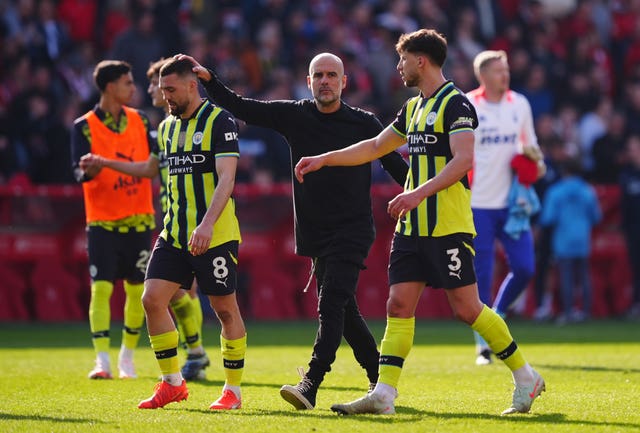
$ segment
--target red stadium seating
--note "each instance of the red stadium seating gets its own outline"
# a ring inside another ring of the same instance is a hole
[[[26,294],[28,287],[23,273],[18,270],[9,268],[0,264],[0,321],[29,320],[30,316],[25,300]]]
[[[35,318],[42,321],[56,321],[83,320],[86,316],[79,303],[79,294],[81,286],[78,278],[66,271],[59,262],[47,260],[41,260],[37,262],[31,275],[31,284],[34,290]]]
[[[0,290],[0,320],[86,320],[90,295],[81,189],[75,186],[48,186],[10,185],[0,187]],[[234,193],[243,236],[239,254],[239,272],[247,276],[246,299],[247,318],[278,320],[317,317],[317,300],[315,279],[306,294],[302,291],[309,279],[310,259],[295,255],[291,198],[291,185],[287,183],[270,186],[238,185]],[[630,302],[630,272],[624,240],[620,231],[620,191],[618,186],[599,186],[595,187],[603,212],[603,221],[594,230],[591,263],[593,287],[593,316],[603,317],[621,314]],[[377,235],[366,263],[367,269],[361,273],[357,295],[363,315],[368,318],[385,318],[388,293],[387,268],[389,251],[395,223],[386,212],[388,202],[401,190],[395,185],[375,185],[372,189],[372,203]],[[452,318],[444,291],[426,288],[416,311],[417,318]],[[121,282],[117,282],[111,300],[112,321],[122,320],[125,295]],[[503,254],[497,250],[493,293],[506,272]],[[530,289],[524,314],[532,315],[534,307]],[[549,282],[552,291],[557,292],[557,277],[551,268]]]

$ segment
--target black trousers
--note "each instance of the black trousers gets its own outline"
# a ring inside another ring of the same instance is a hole
[[[368,379],[372,383],[377,382],[379,354],[375,340],[359,310],[355,295],[360,270],[363,269],[362,263],[364,258],[328,256],[314,259],[315,271],[318,293],[319,328],[317,333],[307,376],[314,381],[321,382],[325,374],[330,371],[343,336],[352,349],[357,362],[366,370]]]

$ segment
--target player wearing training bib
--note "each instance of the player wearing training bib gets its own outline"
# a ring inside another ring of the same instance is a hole
[[[121,61],[111,60],[97,63],[94,72],[94,81],[100,92],[100,100],[96,107],[75,121],[71,137],[71,150],[75,177],[83,186],[87,231],[87,245],[91,283],[91,299],[89,307],[89,319],[96,359],[95,366],[87,375],[92,379],[112,379],[109,355],[110,337],[110,300],[116,279],[122,279],[126,297],[124,308],[124,328],[122,334],[122,343],[118,358],[119,378],[136,378],[133,360],[133,352],[138,343],[144,316],[141,300],[144,276],[151,242],[151,231],[155,226],[151,180],[121,173],[109,169],[89,168],[82,166],[82,159],[87,153],[129,162],[145,161],[151,153],[157,153],[157,144],[150,136],[147,116],[141,111],[127,107],[135,91],[130,64]]]

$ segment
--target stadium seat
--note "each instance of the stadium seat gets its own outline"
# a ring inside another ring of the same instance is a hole
[[[593,309],[592,314],[596,317],[606,317],[612,315],[616,316],[624,313],[631,301],[631,278],[627,254],[626,244],[622,233],[617,230],[602,230],[593,232],[592,249],[590,261],[590,268],[592,280],[592,297]]]
[[[126,299],[126,295],[124,289],[123,282],[119,280],[115,282],[114,287],[110,301],[111,315],[111,321],[124,321],[124,304]]]
[[[606,228],[619,227],[621,220],[620,204],[621,194],[621,188],[617,185],[594,185],[595,192],[601,208],[603,218],[602,219],[598,226]]]
[[[437,289],[435,290],[427,286],[424,290],[417,306],[415,317],[418,318],[443,319],[449,319],[454,318],[445,293],[443,289]]]
[[[251,307],[251,315],[256,319],[272,320],[291,319],[298,318],[300,314],[295,302],[295,292],[297,288],[296,280],[291,274],[280,268],[275,260],[271,259],[267,256],[260,260],[256,260],[248,264],[250,277],[249,286],[249,296]]]
[[[81,284],[77,278],[65,270],[59,262],[48,260],[41,260],[36,263],[31,276],[31,284],[35,294],[34,298],[35,306],[35,319],[43,321],[59,321],[80,320],[84,319],[85,315],[79,303],[79,295]]]
[[[360,273],[357,291],[357,299],[361,314],[367,319],[386,319],[386,303],[388,298],[389,290],[388,277],[386,271],[386,267],[381,269],[373,267],[369,267]]]
[[[18,271],[0,264],[0,321],[25,320],[29,320],[30,316],[25,300],[26,291],[28,287],[23,274]]]

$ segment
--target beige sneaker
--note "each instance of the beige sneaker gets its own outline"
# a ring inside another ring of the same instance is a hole
[[[118,362],[119,378],[122,379],[134,379],[138,377],[135,371],[135,367],[132,358],[124,356],[121,351],[118,358]]]
[[[102,360],[99,355],[96,359],[95,366],[88,374],[88,379],[112,379],[112,376],[109,363]]]
[[[395,414],[395,409],[393,399],[386,401],[381,395],[372,392],[360,398],[349,403],[341,404],[335,404],[331,406],[331,410],[339,414],[345,415],[360,414]]]
[[[502,412],[503,415],[518,413],[528,413],[534,401],[542,392],[546,390],[545,380],[534,370],[533,372],[534,380],[532,385],[524,386],[516,386],[513,393],[513,398],[511,407]]]

